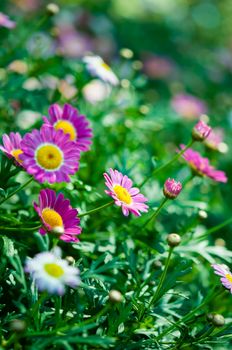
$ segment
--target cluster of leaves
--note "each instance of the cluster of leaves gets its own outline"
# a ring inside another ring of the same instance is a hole
[[[227,185],[216,185],[206,179],[195,178],[186,185],[178,200],[171,202],[161,213],[157,220],[145,229],[143,227],[149,216],[123,218],[119,209],[113,206],[95,215],[83,217],[81,221],[83,231],[78,244],[60,243],[64,256],[71,256],[81,272],[81,286],[76,290],[68,289],[64,297],[50,296],[39,293],[24,271],[24,263],[27,256],[33,257],[38,252],[52,247],[52,240],[47,236],[43,239],[35,229],[39,224],[32,205],[33,200],[37,200],[41,187],[35,182],[4,203],[5,198],[14,192],[27,179],[25,173],[16,168],[12,161],[2,155],[0,166],[0,230],[1,262],[0,267],[1,349],[96,349],[100,348],[131,349],[230,349],[232,320],[230,316],[231,305],[229,291],[223,293],[218,277],[214,276],[210,264],[216,261],[228,264],[232,261],[231,243],[228,226],[221,230],[212,229],[230,216],[230,194],[231,178]],[[102,173],[111,166],[134,179],[136,183],[141,183],[154,168],[172,158],[178,144],[187,142],[192,123],[176,115],[169,104],[172,92],[184,86],[188,91],[197,95],[201,92],[210,107],[210,120],[214,126],[219,124],[226,129],[229,147],[231,134],[228,96],[230,92],[226,78],[219,84],[211,79],[206,68],[209,62],[221,72],[231,73],[217,64],[209,53],[201,63],[193,49],[204,54],[204,46],[209,47],[213,39],[202,36],[199,43],[190,24],[192,5],[185,19],[187,26],[184,33],[181,20],[162,25],[162,15],[151,17],[126,19],[120,16],[114,1],[87,2],[82,8],[63,6],[59,15],[67,11],[71,19],[72,10],[90,14],[89,24],[77,29],[89,33],[96,39],[100,35],[106,38],[104,23],[112,36],[116,33],[112,42],[117,45],[130,46],[135,52],[135,59],[119,58],[113,64],[116,73],[122,81],[121,86],[116,88],[102,102],[92,105],[86,101],[83,91],[91,79],[80,60],[63,57],[53,50],[46,52],[47,39],[53,49],[57,43],[53,35],[57,26],[56,17],[47,16],[43,5],[37,11],[17,16],[17,35],[1,27],[0,59],[1,63],[0,78],[1,93],[0,104],[2,132],[17,131],[24,133],[30,128],[40,126],[41,118],[35,119],[35,113],[45,115],[50,104],[55,102],[62,103],[69,101],[90,119],[94,130],[94,142],[91,151],[82,157],[80,170],[72,179],[71,184],[56,184],[51,187],[57,191],[61,191],[82,212],[106,203]],[[135,64],[147,49],[168,55],[178,62],[183,71],[169,80],[150,80]],[[154,209],[159,205],[162,195],[162,184],[168,176],[183,180],[190,175],[187,167],[179,163],[149,181],[143,189],[149,200],[149,206]],[[166,237],[169,232],[178,232],[182,238],[182,244],[174,250],[166,277],[153,305],[149,308],[149,303],[155,293],[168,256]],[[200,144],[198,148],[230,176],[231,164],[230,156],[207,151]],[[77,89],[77,94],[69,98],[56,86],[51,88],[51,78],[70,84]],[[205,316],[209,313],[219,313],[224,315],[226,322],[222,328],[214,328]],[[29,68],[22,74],[9,69],[9,64],[17,59],[24,60]],[[122,303],[114,303],[108,299],[111,289],[120,291],[123,296]],[[194,45],[190,51],[185,47],[186,39],[191,34]],[[16,329],[15,320],[25,322],[23,329]],[[141,28],[148,34],[145,41],[140,40]],[[29,124],[23,123],[25,112],[29,113]],[[3,2],[1,11],[8,12],[7,1]],[[152,26],[159,39],[153,48],[154,36]],[[26,88],[32,79],[37,82],[33,88]],[[220,40],[215,37],[213,45],[221,45]],[[33,47],[32,42],[39,37],[41,41]],[[201,211],[207,212],[208,218],[202,218]],[[223,241],[215,241],[215,237],[223,237]],[[179,55],[184,46],[186,51]]]

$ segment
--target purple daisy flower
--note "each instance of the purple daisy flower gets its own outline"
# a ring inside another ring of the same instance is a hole
[[[3,151],[8,158],[14,158],[16,162],[16,163],[21,165],[22,161],[19,157],[23,152],[21,148],[21,143],[22,139],[21,135],[17,132],[16,133],[12,132],[9,135],[5,134],[3,134],[2,139],[4,147],[2,146],[0,146],[0,150]]]
[[[122,207],[122,211],[125,216],[128,216],[130,212],[136,216],[141,216],[140,212],[148,212],[148,207],[145,203],[148,199],[141,194],[139,189],[132,186],[132,180],[125,175],[116,170],[110,169],[110,176],[106,173],[103,174],[106,181],[105,183],[109,190],[104,191],[114,199],[116,205]]]
[[[220,280],[222,284],[225,288],[229,289],[232,295],[232,274],[228,267],[228,266],[221,264],[214,264],[210,266],[214,267],[213,268],[215,273],[216,274],[222,277]]]
[[[77,109],[68,104],[64,105],[63,109],[57,104],[52,104],[49,109],[50,120],[44,117],[45,124],[52,126],[57,130],[61,129],[65,134],[69,134],[70,139],[76,142],[81,151],[88,151],[92,142],[91,143],[92,134],[92,130],[89,126],[89,122],[84,115],[80,115]]]
[[[76,235],[80,234],[82,230],[80,226],[80,220],[77,216],[78,212],[76,209],[72,208],[68,199],[64,199],[63,193],[56,196],[55,190],[45,189],[40,191],[39,198],[39,204],[34,203],[34,207],[39,216],[41,220],[43,225],[39,232],[43,235],[49,232],[51,232],[57,235],[58,234],[60,239],[67,242],[77,242],[79,241]]]
[[[206,176],[214,180],[214,181],[226,183],[228,180],[226,175],[223,171],[217,170],[212,166],[210,164],[208,158],[206,158],[202,157],[199,153],[189,148],[184,152],[183,157],[188,163],[189,165],[196,174],[200,176]],[[181,149],[185,149],[185,145],[180,145]]]
[[[4,27],[10,29],[11,29],[15,28],[16,24],[14,21],[10,20],[8,16],[1,12],[0,13],[0,27]]]
[[[70,182],[69,175],[73,175],[78,169],[79,165],[80,151],[75,142],[70,141],[70,137],[61,130],[56,130],[53,128],[46,125],[43,125],[40,130],[34,130],[30,133],[26,134],[23,139],[21,144],[21,148],[24,153],[19,156],[23,163],[24,167],[29,174],[33,175],[36,180],[42,183],[47,181],[50,183],[66,181],[64,182]]]
[[[175,96],[174,96],[171,102],[171,105],[173,109],[174,109],[176,113],[185,118],[191,120],[195,119],[199,117],[203,114],[207,113],[207,108],[204,102],[194,96],[187,94],[179,94]]]

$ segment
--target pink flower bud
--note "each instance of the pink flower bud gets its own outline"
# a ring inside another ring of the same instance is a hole
[[[212,129],[206,124],[202,121],[200,120],[194,127],[192,130],[192,136],[195,141],[202,141],[206,139],[209,135]]]
[[[164,185],[163,192],[165,196],[166,197],[170,199],[174,199],[178,196],[182,189],[182,187],[181,183],[169,178],[170,179],[167,179]]]

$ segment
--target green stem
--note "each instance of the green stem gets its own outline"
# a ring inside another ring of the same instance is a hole
[[[143,187],[151,177],[155,175],[162,170],[166,169],[168,167],[173,164],[176,160],[178,160],[185,151],[192,146],[195,141],[192,138],[187,145],[186,145],[184,149],[183,149],[179,152],[168,162],[153,170],[151,173],[138,187]]]
[[[232,217],[219,224],[215,226],[208,230],[204,233],[198,237],[197,236],[197,241],[201,241],[205,239],[208,235],[213,233],[217,231],[231,223],[232,223]]]
[[[165,197],[157,209],[145,223],[141,228],[142,229],[144,229],[148,224],[149,223],[158,216],[159,213],[164,206],[168,200],[169,199]]]
[[[38,299],[34,305],[31,310],[31,315],[33,315],[34,323],[35,321],[36,330],[39,330],[39,324],[40,320],[38,319],[40,319],[39,314],[39,310],[43,303],[47,297],[47,292],[43,292]]]
[[[173,247],[170,247],[169,250],[168,256],[166,261],[164,270],[163,271],[158,285],[155,293],[148,306],[148,308],[155,304],[155,303],[159,297],[160,290],[162,289],[163,283],[166,277],[168,268],[170,263],[171,256],[173,251]]]
[[[38,230],[41,226],[40,224],[39,226],[33,227],[11,227],[13,228],[9,227],[0,227],[0,230],[3,231],[17,232],[21,231],[19,232],[24,231],[34,231]]]
[[[115,203],[114,202],[113,200],[112,202],[110,202],[96,208],[86,212],[78,215],[78,217],[82,217],[88,215],[90,215],[100,210],[110,206]]]
[[[190,312],[184,316],[184,317],[168,328],[158,336],[155,339],[158,341],[164,337],[166,335],[170,333],[182,323],[183,323],[189,320],[193,316],[194,316],[197,311],[202,309],[208,302],[210,300],[219,296],[223,291],[224,294],[224,290],[218,293],[210,292],[208,295],[201,304],[196,307]]]
[[[14,191],[8,195],[8,196],[0,201],[0,205],[7,201],[9,199],[24,188],[28,185],[33,181],[33,177],[31,177],[31,178],[19,187]]]

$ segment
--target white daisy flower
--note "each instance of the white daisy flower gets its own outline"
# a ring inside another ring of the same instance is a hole
[[[61,252],[59,248],[49,252],[43,252],[38,254],[32,259],[28,258],[26,262],[25,271],[29,273],[35,282],[36,285],[40,291],[46,291],[50,294],[54,294],[63,295],[65,291],[65,285],[75,288],[80,284],[79,271],[76,267],[70,266],[66,260],[61,259]]]
[[[97,77],[106,82],[111,84],[112,85],[118,85],[119,81],[117,77],[111,69],[104,61],[101,57],[97,56],[87,56],[83,58],[83,60],[85,64],[86,62],[87,68],[91,75]]]

